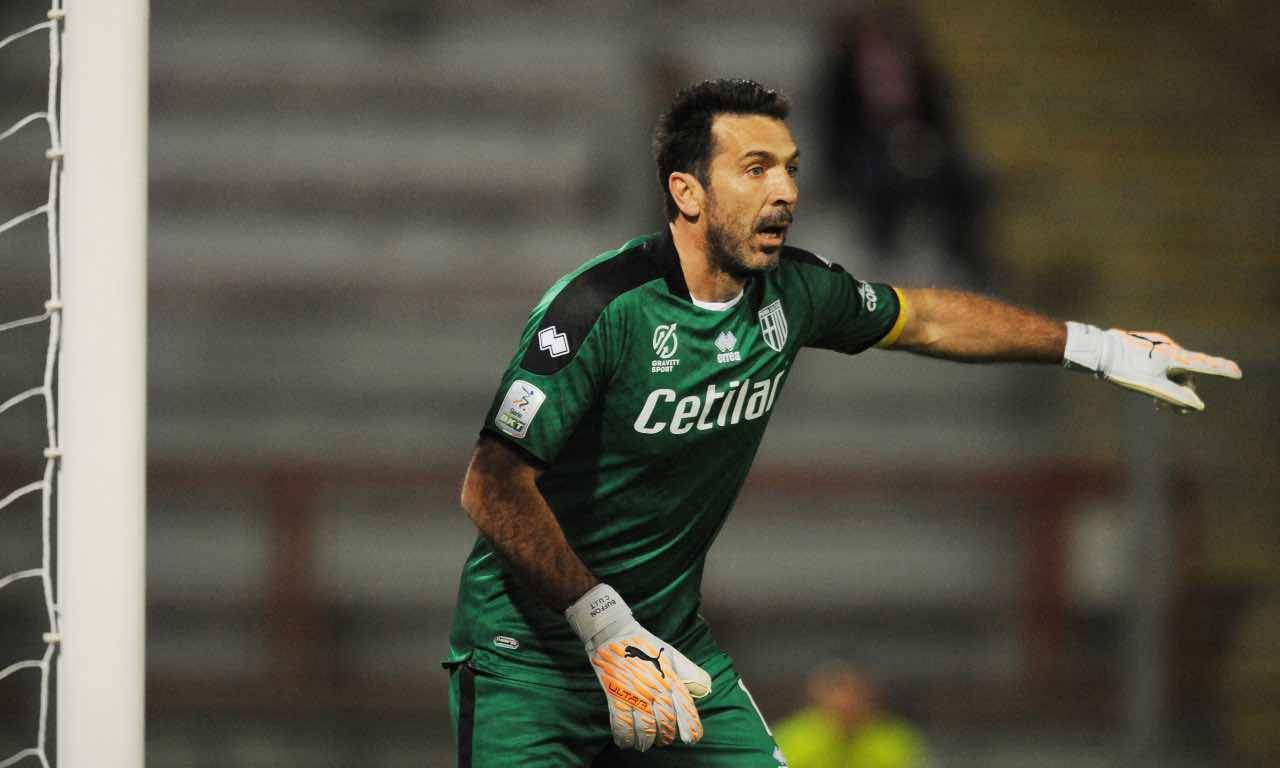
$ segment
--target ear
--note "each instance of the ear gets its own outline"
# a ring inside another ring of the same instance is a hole
[[[705,196],[705,192],[701,184],[694,175],[682,172],[672,172],[668,178],[668,189],[681,213],[690,218],[696,218],[700,215]]]

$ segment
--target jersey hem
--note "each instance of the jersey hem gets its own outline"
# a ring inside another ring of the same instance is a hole
[[[487,424],[480,429],[479,437],[495,439],[513,450],[533,466],[538,469],[545,469],[550,466],[550,462],[540,457],[534,452],[517,442],[511,437],[497,429]]]
[[[484,673],[519,681],[573,690],[597,690],[599,685],[595,672],[585,651],[575,652],[569,649],[544,655],[537,659],[519,660],[506,653],[461,638],[451,639],[448,651],[440,663],[446,669],[464,664]],[[710,659],[728,655],[715,641],[705,620],[699,619],[694,626],[665,639],[694,663],[705,668]]]

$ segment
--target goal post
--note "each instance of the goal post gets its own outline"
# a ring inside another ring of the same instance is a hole
[[[101,766],[142,767],[144,758],[146,257],[149,3],[145,0],[65,0],[62,91],[63,161],[61,220],[63,342],[59,376],[60,453],[57,530],[57,597],[61,643],[57,667],[57,768]]]

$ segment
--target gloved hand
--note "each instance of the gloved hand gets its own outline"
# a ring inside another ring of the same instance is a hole
[[[692,699],[707,696],[711,688],[710,676],[677,650],[642,627],[632,616],[631,610],[614,589],[605,584],[597,584],[565,611],[565,616],[584,644],[608,703],[614,743],[620,748],[644,751],[655,745],[664,746],[673,742],[677,736],[684,743],[695,743],[703,736],[703,727]]]
[[[1078,368],[1094,372],[1098,377],[1118,385],[1150,395],[1184,413],[1204,410],[1204,404],[1191,385],[1189,375],[1195,373],[1238,379],[1242,378],[1241,368],[1233,361],[1184,349],[1164,334],[1152,332],[1132,332],[1115,329],[1104,331],[1094,326],[1069,321],[1064,365],[1069,368]]]

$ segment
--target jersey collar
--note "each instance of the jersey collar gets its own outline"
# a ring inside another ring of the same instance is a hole
[[[670,228],[664,226],[662,230],[648,245],[651,257],[664,277],[668,290],[672,295],[694,303],[686,282]],[[751,279],[744,288],[743,298],[749,298],[753,303],[757,303],[759,291],[757,287],[762,281]]]
[[[671,294],[692,303],[692,298],[686,282],[680,262],[678,253],[675,247],[672,234],[669,227],[663,227],[657,238],[651,242],[651,255],[660,272],[664,277],[668,290]]]

